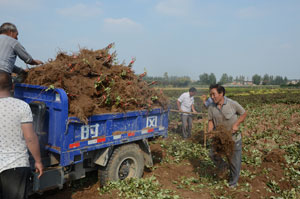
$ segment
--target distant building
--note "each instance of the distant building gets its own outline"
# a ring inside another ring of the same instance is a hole
[[[244,85],[248,85],[252,86],[253,84],[253,82],[251,81],[244,81]]]
[[[250,86],[254,85],[252,81],[242,81],[244,82],[236,81],[231,82],[233,83],[228,83],[225,85],[232,86],[244,86],[245,85]]]
[[[299,83],[300,80],[295,79],[293,80],[288,80],[287,84],[291,84],[295,85],[295,84]]]

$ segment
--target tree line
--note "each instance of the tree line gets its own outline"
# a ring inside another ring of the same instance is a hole
[[[242,75],[234,77],[226,73],[222,74],[222,75],[218,82],[217,79],[214,73],[204,73],[199,75],[199,79],[196,81],[192,81],[190,77],[186,76],[180,76],[182,77],[174,76],[169,76],[167,72],[165,72],[163,76],[164,77],[155,77],[146,75],[143,79],[149,83],[154,82],[159,85],[164,87],[168,86],[177,87],[187,87],[191,85],[207,85],[216,84],[216,83],[224,85],[225,84],[229,84],[233,83],[241,85],[247,84],[262,85],[287,85],[288,81],[287,77],[269,75],[267,74],[261,76],[257,74],[253,75],[251,79],[250,80],[244,76]]]
[[[274,76],[266,74],[263,76],[261,76],[257,74],[253,75],[251,80],[246,80],[245,76],[241,75],[234,78],[226,73],[223,73],[219,81],[217,83],[222,84],[226,84],[235,82],[236,83],[245,84],[246,82],[250,82],[256,85],[284,85],[288,83],[288,81],[287,77],[278,76]],[[215,75],[212,73],[210,74],[204,73],[199,76],[199,83],[203,85],[208,85],[216,83],[216,79]]]

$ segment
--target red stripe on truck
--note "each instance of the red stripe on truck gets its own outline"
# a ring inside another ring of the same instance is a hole
[[[149,133],[154,131],[153,127],[152,129],[149,129],[148,132]]]
[[[77,143],[73,143],[69,145],[69,147],[70,149],[79,147],[80,145],[80,143],[78,141]]]
[[[101,142],[105,142],[106,140],[105,136],[104,138],[101,138],[97,139],[97,143]]]
[[[134,132],[130,132],[129,134],[128,132],[128,136],[134,136],[136,134]]]

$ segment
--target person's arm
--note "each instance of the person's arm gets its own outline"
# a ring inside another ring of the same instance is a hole
[[[197,112],[195,109],[194,104],[192,104],[191,108],[194,113],[198,113]]]
[[[39,60],[33,59],[35,60],[33,60],[28,64],[33,65],[39,65],[43,64],[43,62]]]
[[[208,109],[208,126],[207,130],[209,134],[207,136],[208,140],[209,139],[213,137],[213,134],[211,132],[213,131],[214,127],[213,118],[212,109],[210,106]]]
[[[20,74],[25,72],[25,70],[15,65],[12,71],[13,73]]]
[[[235,133],[239,130],[239,126],[243,121],[244,123],[245,117],[246,119],[247,114],[245,110],[239,103],[235,102],[232,104],[235,106],[233,106],[236,111],[236,112],[239,116],[238,120],[233,124],[232,128],[232,132]]]
[[[22,123],[21,126],[23,133],[27,146],[33,157],[35,161],[35,164],[36,172],[40,172],[39,173],[38,179],[43,173],[43,166],[41,160],[39,144],[38,138],[34,131],[32,123]]]
[[[213,122],[212,120],[208,120],[208,132],[212,132],[214,127]]]
[[[177,99],[177,106],[178,110],[182,112],[181,108],[181,104]]]
[[[33,59],[30,54],[26,51],[24,47],[23,47],[19,42],[15,45],[14,50],[19,57],[21,59],[26,63],[32,65],[39,65],[44,63],[42,61]]]
[[[206,95],[202,95],[201,98],[204,106],[207,107],[206,104],[207,96]]]
[[[213,122],[212,120],[208,120],[208,126],[207,130],[208,134],[207,135],[207,139],[210,139],[214,136],[212,132],[213,132],[214,127]]]
[[[244,122],[245,119],[247,115],[247,114],[246,110],[238,119],[233,125],[232,127],[233,133],[236,133],[239,129],[239,125],[243,122]]]

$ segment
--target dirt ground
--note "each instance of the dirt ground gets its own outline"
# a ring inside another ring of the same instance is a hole
[[[143,177],[146,178],[154,175],[161,185],[163,189],[167,189],[172,190],[178,195],[182,198],[190,198],[205,199],[210,198],[210,194],[203,192],[199,193],[184,189],[178,189],[176,184],[171,182],[178,180],[184,176],[188,178],[193,177],[197,178],[197,165],[202,163],[198,161],[190,162],[187,160],[180,164],[176,165],[169,163],[160,164],[164,158],[165,158],[166,154],[165,150],[158,144],[152,144],[151,147],[153,158],[155,170],[145,169]],[[100,199],[98,198],[106,199],[119,198],[117,191],[99,196],[99,183],[97,179],[97,173],[93,172],[87,177],[86,182],[83,186],[79,184],[80,188],[75,190],[70,187],[66,187],[62,190],[55,190],[46,192],[40,196],[36,194],[31,196],[30,199],[36,199],[40,198],[47,199],[87,199],[85,198],[94,199]]]
[[[204,168],[205,161],[200,159],[188,160],[183,160],[180,164],[168,163],[162,162],[166,156],[166,150],[159,144],[152,144],[151,147],[154,163],[154,170],[145,169],[144,178],[154,175],[161,185],[163,189],[168,189],[174,191],[175,194],[180,196],[180,198],[201,199],[205,199],[214,198],[210,196],[212,191],[208,188],[202,188],[200,192],[191,190],[188,188],[179,188],[175,181],[179,181],[183,178],[197,178],[205,176],[209,176],[219,181],[226,180],[228,173],[225,175],[218,175],[216,168],[212,167]],[[243,165],[241,170],[248,170],[257,177],[253,178],[240,176],[239,184],[249,183],[249,187],[252,187],[253,192],[247,192],[242,190],[225,187],[222,191],[225,191],[234,198],[260,198],[260,196],[267,198],[275,195],[267,191],[266,184],[270,179],[280,183],[277,185],[282,189],[291,189],[291,183],[288,179],[284,180],[284,169],[286,165],[284,157],[284,151],[279,149],[275,149],[264,155],[262,164],[259,167]],[[40,198],[49,199],[87,199],[85,198],[94,199],[99,198],[108,199],[119,198],[117,191],[113,191],[109,194],[99,195],[99,183],[97,177],[97,173],[93,172],[88,175],[85,180],[78,184],[70,186],[66,185],[63,190],[56,190],[45,192],[42,196],[34,195],[29,198],[32,199],[36,199]],[[269,175],[265,175],[266,170],[270,171]],[[216,195],[222,195],[222,192],[218,193],[215,192]],[[192,142],[196,140],[189,140]]]

